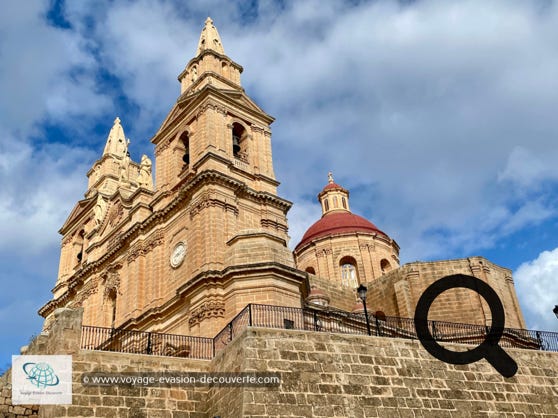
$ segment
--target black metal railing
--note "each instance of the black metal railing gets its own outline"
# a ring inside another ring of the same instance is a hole
[[[247,326],[325,332],[366,335],[368,333],[366,325],[366,316],[362,313],[354,313],[338,310],[317,309],[308,307],[300,308],[255,304],[249,304],[216,336],[215,353],[222,349]],[[430,331],[433,339],[440,342],[479,345],[485,340],[490,328],[483,325],[478,325],[440,321],[428,321]],[[503,347],[530,349],[548,351],[558,351],[558,333],[554,332],[504,328],[499,344]],[[372,335],[377,336],[397,338],[418,339],[413,319],[368,314]]]
[[[213,345],[213,339],[209,338],[170,334],[140,331],[116,329],[88,326],[82,326],[81,348],[86,349],[141,354],[146,354],[181,357],[187,357],[201,359],[212,359],[214,354]]]
[[[81,347],[86,349],[195,358],[200,359],[211,359],[247,327],[275,328],[364,335],[368,334],[365,315],[361,313],[353,313],[334,309],[302,308],[255,304],[249,304],[243,309],[213,338],[209,338],[87,326],[83,326]],[[428,321],[429,329],[433,339],[440,342],[478,345],[484,341],[491,328],[481,325],[477,325],[439,321]],[[518,348],[558,352],[558,333],[554,332],[504,328],[499,344],[503,347]],[[375,336],[412,339],[417,339],[414,319],[368,314],[371,334]]]

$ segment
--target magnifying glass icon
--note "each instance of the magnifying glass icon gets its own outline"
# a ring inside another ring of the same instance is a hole
[[[469,364],[485,358],[503,377],[511,377],[515,375],[518,368],[517,363],[497,344],[502,337],[505,321],[505,316],[502,303],[496,292],[485,282],[475,277],[461,274],[456,274],[441,278],[428,287],[420,297],[415,310],[414,322],[418,338],[422,345],[431,355],[440,360],[452,364]],[[468,288],[480,294],[486,301],[490,308],[492,316],[492,325],[483,342],[473,349],[463,352],[457,352],[446,349],[435,341],[429,329],[427,317],[432,303],[441,293],[452,288]]]

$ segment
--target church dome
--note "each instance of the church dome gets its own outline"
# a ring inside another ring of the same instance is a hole
[[[328,183],[317,196],[322,209],[322,217],[308,229],[294,250],[294,255],[297,268],[303,271],[312,272],[308,280],[319,280],[315,277],[326,278],[348,290],[357,288],[359,283],[368,282],[386,273],[399,265],[399,245],[375,225],[363,217],[355,214],[350,210],[349,191],[338,184],[334,182],[331,171],[328,175]],[[337,297],[335,292],[331,293],[329,287],[325,286],[331,296]]]
[[[337,189],[345,190],[343,187],[333,182],[330,182],[323,188],[322,193],[328,190]]]
[[[344,211],[342,212],[333,212],[325,214],[321,219],[316,222],[307,230],[299,244],[295,247],[298,249],[302,247],[306,244],[314,240],[325,236],[348,233],[355,233],[359,232],[380,234],[388,236],[376,227],[373,223],[358,215]]]

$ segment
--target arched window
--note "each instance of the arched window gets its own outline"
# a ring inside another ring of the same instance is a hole
[[[337,208],[338,206],[338,201],[337,196],[334,196],[333,199],[334,208]]]
[[[316,273],[315,274],[315,269],[312,267],[308,267],[304,270],[308,273],[313,274],[315,275]]]
[[[233,156],[247,163],[247,133],[245,129],[242,125],[238,123],[234,123],[232,129]]]
[[[329,209],[329,203],[327,197],[324,201],[325,211],[328,211]]]
[[[356,261],[351,257],[343,257],[340,261],[341,278],[341,282],[343,287],[356,288],[358,285],[358,278],[357,274]]]
[[[347,209],[347,206],[345,197],[342,197],[342,204],[344,209]]]
[[[185,165],[188,165],[190,162],[189,140],[189,137],[188,132],[183,132],[180,137],[180,144],[184,147],[184,151],[182,156],[182,160]]]
[[[387,259],[382,259],[380,263],[380,266],[382,273],[386,273],[390,271],[392,267],[391,266],[391,265]]]

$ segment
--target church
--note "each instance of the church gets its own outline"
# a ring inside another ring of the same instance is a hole
[[[383,230],[351,210],[349,190],[336,183],[332,173],[323,176],[325,185],[315,185],[322,213],[291,252],[289,245],[287,214],[293,203],[277,195],[278,182],[273,169],[271,125],[274,120],[247,95],[241,84],[242,67],[227,56],[213,20],[206,19],[195,55],[178,76],[180,87],[178,97],[153,139],[154,162],[145,154],[138,163],[131,160],[123,122],[116,117],[101,155],[88,172],[88,188],[59,231],[62,237],[59,271],[51,300],[38,311],[45,318],[43,331],[49,331],[57,308],[83,308],[83,324],[114,329],[147,331],[204,337],[213,337],[249,303],[301,308],[310,305],[323,310],[362,312],[363,306],[354,289],[363,284],[368,288],[367,303],[369,312],[412,319],[418,298],[431,283],[448,274],[470,274],[488,283],[498,293],[506,311],[506,327],[526,328],[515,292],[511,271],[479,257],[399,265],[399,245]],[[480,295],[465,289],[454,289],[437,298],[430,311],[430,319],[485,325],[491,324],[490,309]]]

